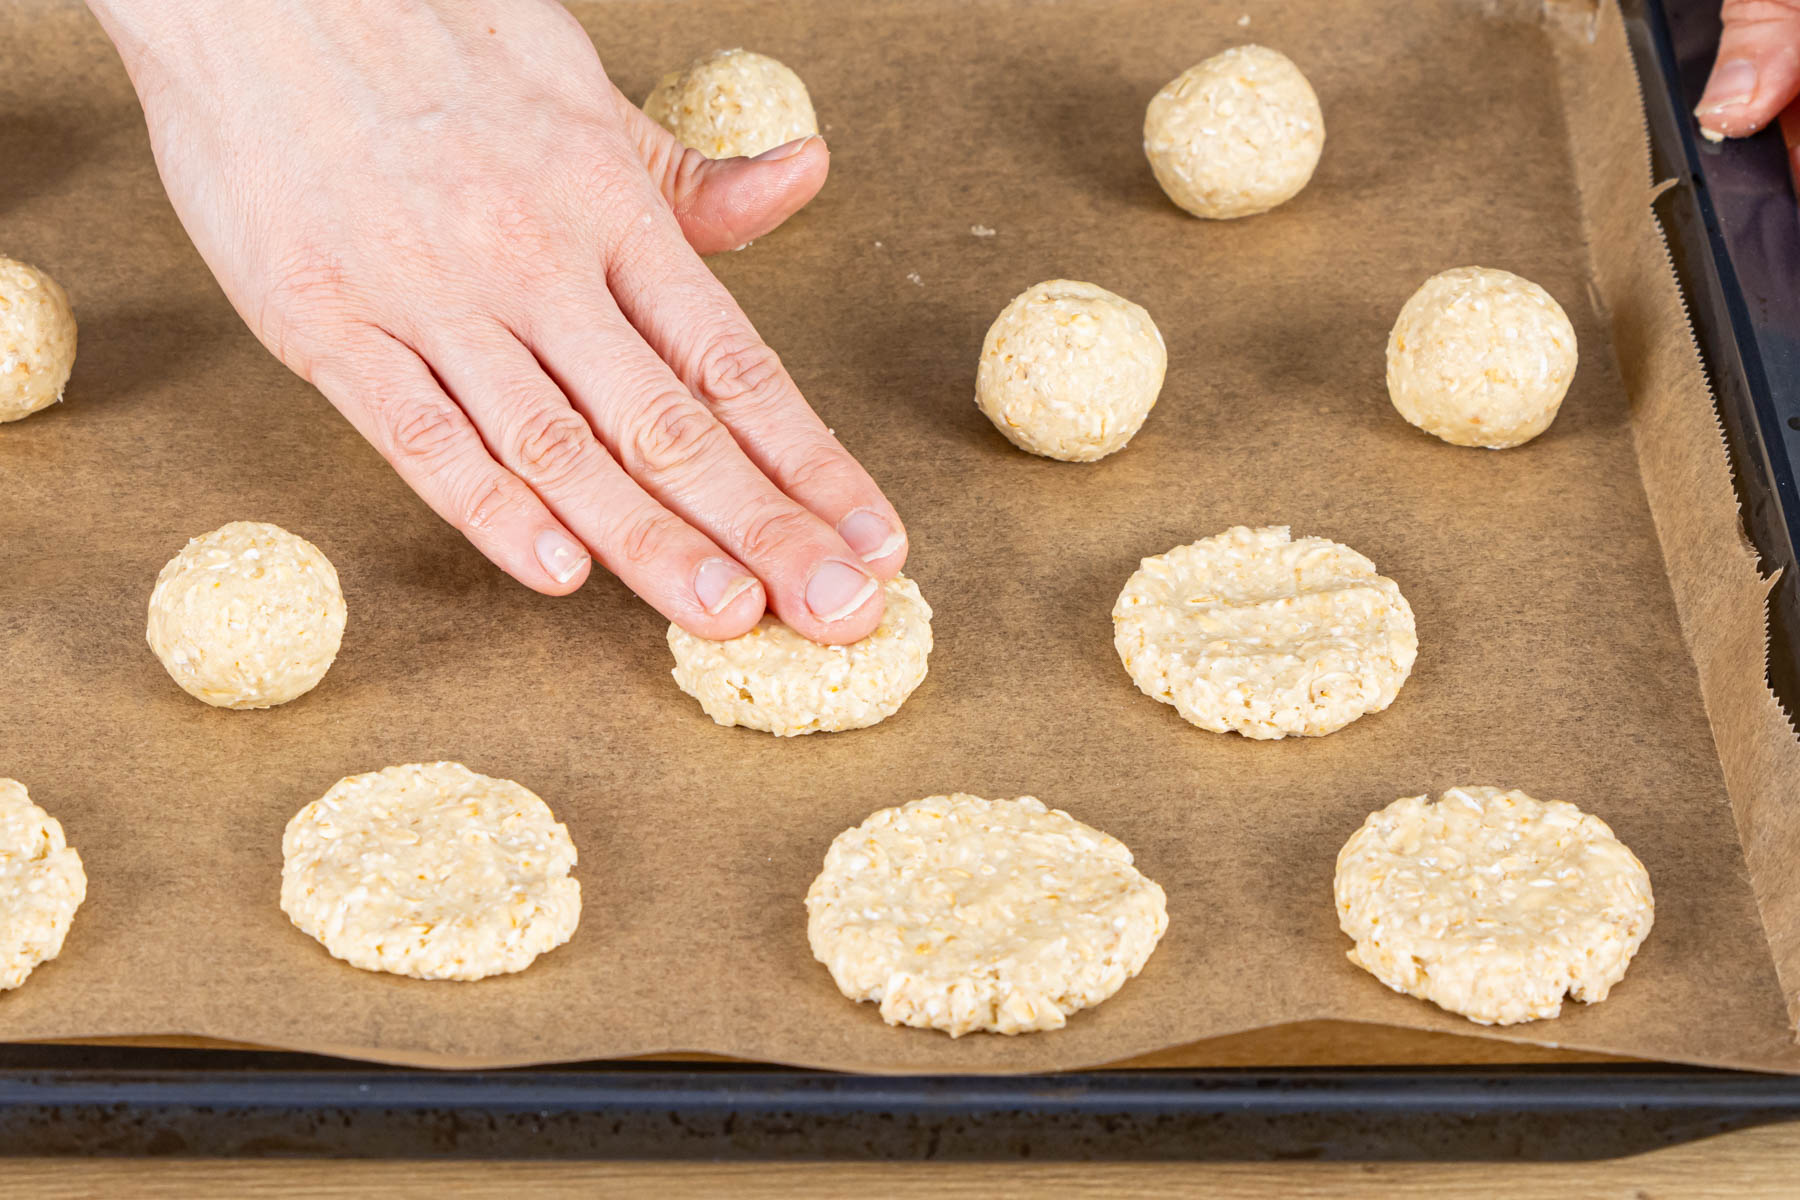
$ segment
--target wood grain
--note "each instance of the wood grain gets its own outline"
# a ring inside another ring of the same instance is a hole
[[[980,1165],[421,1163],[298,1161],[0,1160],[0,1195],[62,1200],[101,1195],[127,1195],[148,1199],[254,1195],[272,1200],[301,1200],[372,1195],[450,1200],[516,1200],[517,1196],[655,1195],[661,1200],[720,1195],[788,1200],[868,1194],[953,1200],[1022,1195],[1098,1200],[1138,1196],[1202,1194],[1222,1200],[1307,1200],[1314,1197],[1377,1197],[1412,1200],[1503,1194],[1510,1200],[1638,1200],[1791,1197],[1800,1171],[1800,1125],[1749,1130],[1625,1159],[1579,1164],[1228,1164],[1182,1165],[984,1164]]]

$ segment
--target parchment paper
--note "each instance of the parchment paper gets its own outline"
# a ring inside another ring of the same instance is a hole
[[[913,573],[938,613],[930,677],[897,717],[871,731],[788,740],[714,727],[670,681],[663,621],[607,577],[557,601],[514,585],[428,512],[329,406],[275,362],[238,323],[166,206],[124,73],[91,20],[72,4],[27,0],[0,13],[0,251],[40,264],[65,284],[81,317],[81,354],[65,405],[0,430],[0,766],[63,821],[92,878],[64,955],[0,1000],[0,1039],[176,1032],[419,1065],[513,1064],[689,1050],[848,1069],[1006,1072],[1087,1066],[1264,1025],[1327,1018],[1467,1033],[1475,1027],[1381,986],[1345,961],[1329,890],[1336,849],[1367,813],[1398,796],[1487,781],[1573,801],[1607,819],[1650,868],[1658,902],[1654,933],[1610,1001],[1487,1035],[1640,1057],[1800,1071],[1787,1003],[1800,987],[1796,745],[1761,680],[1765,588],[1738,528],[1719,432],[1649,205],[1652,183],[1628,48],[1612,8],[1478,4],[951,0],[577,5],[628,94],[699,51],[744,43],[787,61],[808,81],[834,152],[831,181],[809,210],[747,251],[712,260],[821,413],[880,480],[910,524]],[[1169,894],[1170,932],[1139,979],[1059,1033],[1012,1039],[897,1030],[842,998],[807,949],[801,899],[831,837],[875,808],[954,788],[997,797],[1030,792],[1123,839]],[[343,774],[439,757],[519,780],[548,799],[577,841],[586,909],[577,937],[522,975],[472,984],[427,983],[353,971],[290,927],[276,904],[283,823]],[[1351,544],[1398,581],[1417,613],[1422,653],[1395,706],[1327,738],[1258,743],[1197,731],[1134,689],[1111,648],[1110,605],[1139,558],[1236,524],[1280,523]],[[214,711],[181,694],[143,644],[144,606],[158,568],[189,537],[236,518],[276,521],[321,545],[342,573],[351,617],[339,662],[315,693],[264,714]],[[1401,302],[1433,271],[1472,263],[1510,268],[1548,287],[1577,325],[1582,363],[1560,419],[1544,437],[1505,454],[1450,448],[1401,422],[1384,395],[1384,339]],[[989,320],[1027,284],[1058,275],[1094,280],[1147,306],[1167,338],[1171,365],[1161,401],[1130,449],[1094,466],[1052,463],[1011,449],[971,404],[976,355]],[[1274,214],[1221,224],[1191,220],[1162,199],[1139,151],[1142,106],[1165,80],[1214,51],[1251,38],[1284,49],[1312,78],[1329,138],[1313,185]]]

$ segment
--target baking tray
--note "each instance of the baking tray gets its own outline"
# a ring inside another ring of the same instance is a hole
[[[1652,1065],[1106,1070],[1056,1076],[871,1078],[740,1064],[600,1063],[500,1071],[428,1072],[266,1051],[0,1045],[0,1154],[312,1154],[412,1157],[1115,1159],[1292,1158],[1385,1159],[1492,1158],[1563,1160],[1617,1155],[1800,1115],[1800,1078]],[[1777,134],[1719,148],[1700,142],[1687,115],[1701,90],[1718,30],[1715,3],[1626,0],[1624,11],[1645,94],[1658,177],[1671,181],[1656,202],[1718,401],[1749,535],[1781,584],[1771,596],[1770,681],[1792,715],[1800,688],[1800,589],[1793,578],[1800,517],[1795,481],[1800,437],[1800,299],[1786,270],[1800,259],[1800,227]]]
[[[1719,34],[1718,5],[1681,0],[1649,0],[1625,5],[1652,131],[1653,166],[1657,179],[1674,181],[1654,202],[1679,274],[1700,349],[1717,401],[1747,532],[1759,553],[1764,571],[1781,576],[1770,597],[1770,683],[1792,722],[1800,706],[1800,572],[1796,572],[1796,547],[1800,547],[1800,249],[1800,231],[1784,142],[1773,126],[1756,137],[1718,146],[1700,139],[1688,116],[1703,89]]]
[[[1595,1068],[1211,1070],[1096,1071],[1057,1076],[872,1077],[733,1065],[597,1064],[487,1072],[435,1072],[360,1066],[295,1054],[13,1046],[0,1059],[0,1147],[9,1153],[197,1156],[274,1154],[417,1158],[1107,1160],[1291,1159],[1525,1159],[1559,1161],[1615,1156],[1800,1115],[1800,1085],[1792,1077],[1651,1066]]]

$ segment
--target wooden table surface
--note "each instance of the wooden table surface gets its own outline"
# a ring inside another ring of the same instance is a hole
[[[878,1190],[886,1197],[930,1196],[937,1200],[1014,1195],[1102,1198],[1171,1193],[1200,1193],[1225,1199],[1324,1196],[1418,1198],[1506,1195],[1509,1200],[1567,1200],[1571,1197],[1652,1200],[1679,1197],[1791,1197],[1800,1195],[1800,1123],[1746,1130],[1628,1158],[1587,1163],[1435,1164],[1376,1163],[1104,1164],[1000,1163],[996,1164],[376,1162],[305,1159],[223,1160],[0,1158],[0,1196],[57,1199],[103,1195],[155,1198],[257,1195],[271,1200],[373,1195],[457,1200],[490,1197],[514,1200],[523,1188],[533,1196],[654,1195],[660,1200],[721,1194],[801,1200]],[[1233,1035],[1120,1065],[1159,1067],[1421,1064],[1451,1065],[1610,1061],[1600,1056],[1466,1037],[1321,1021]],[[138,1044],[213,1045],[192,1039],[117,1039]]]
[[[307,1160],[0,1160],[0,1194],[46,1200],[96,1196],[167,1197],[255,1196],[269,1200],[357,1196],[430,1197],[434,1200],[607,1195],[677,1197],[722,1195],[787,1200],[874,1194],[951,1200],[1019,1195],[1078,1199],[1198,1193],[1224,1200],[1387,1197],[1402,1200],[1504,1195],[1509,1200],[1638,1200],[1794,1197],[1800,1190],[1800,1124],[1748,1130],[1627,1159],[1575,1164],[1378,1164],[1328,1163],[1153,1165],[1022,1164],[941,1165],[789,1164],[374,1163]]]

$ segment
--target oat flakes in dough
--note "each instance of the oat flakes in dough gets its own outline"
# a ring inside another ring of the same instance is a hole
[[[1149,103],[1144,124],[1144,150],[1159,184],[1174,202],[1196,216],[1217,220],[1262,213],[1292,198],[1307,185],[1321,156],[1325,135],[1322,114],[1314,91],[1295,63],[1279,52],[1253,43],[1232,48],[1203,61],[1167,84]]]
[[[1393,405],[1408,422],[1455,445],[1501,449],[1519,445],[1539,435],[1553,422],[1577,369],[1576,333],[1562,307],[1539,285],[1503,270],[1467,266],[1443,272],[1426,281],[1405,304],[1391,332],[1387,350],[1387,384]]]
[[[76,357],[77,326],[65,292],[51,277],[26,264],[0,256],[0,423],[19,420],[60,400]]]
[[[1166,372],[1166,348],[1158,329],[1145,309],[1092,283],[1059,279],[1038,283],[1013,299],[994,321],[986,336],[978,365],[976,404],[1002,434],[1023,450],[1062,461],[1091,462],[1121,450],[1141,427],[1156,402]]]
[[[62,825],[30,800],[25,787],[13,779],[0,778],[0,992],[19,987],[38,965],[59,955],[75,914],[86,895],[86,877],[79,854],[66,844]]]
[[[671,132],[679,142],[713,159],[757,155],[796,139],[819,133],[817,121],[805,84],[790,68],[770,57],[738,48],[716,51],[662,77],[643,105],[645,114]]]
[[[147,641],[172,678],[191,695],[211,705],[235,709],[261,709],[288,702],[313,689],[327,673],[339,649],[346,622],[346,608],[335,569],[315,545],[269,523],[233,522],[189,542],[161,571],[149,601]]]
[[[1541,802],[1520,791],[1487,786],[1449,789],[1435,802],[1424,796],[1404,798],[1371,815],[1338,854],[1334,891],[1341,929],[1356,942],[1348,958],[1392,989],[1421,998],[1482,1024],[1510,1024],[1559,1016],[1564,995],[1593,1004],[1605,999],[1651,929],[1655,907],[1645,868],[1603,821],[1561,801]]]
[[[1418,650],[1413,614],[1394,581],[1378,575],[1371,561],[1345,546],[1320,538],[1291,539],[1286,527],[1237,528],[1141,561],[1114,607],[1115,646],[1129,674],[1144,693],[1174,707],[1187,721],[1206,729],[1264,739],[1331,734],[1361,716],[1388,708],[1409,674]]]
[[[1061,1028],[1069,1014],[1103,1002],[1140,971],[1168,926],[1164,890],[1138,872],[1125,845],[1030,796],[994,801],[955,793],[881,810],[835,839],[806,898],[809,944],[846,997],[877,1002],[887,1023],[942,1030],[956,1037],[975,1030],[1012,1034]]]
[[[736,725],[787,736],[865,728],[893,716],[925,677],[932,644],[931,611],[912,580],[902,575],[883,584],[884,614],[876,629],[865,638],[847,645],[818,645],[796,633],[769,613],[748,633],[722,642],[700,638],[671,623],[666,637],[676,662],[672,675],[682,690],[699,701],[704,711],[722,726]]]
[[[578,856],[567,831],[538,796],[513,781],[482,776],[455,762],[400,765],[345,778],[291,819],[284,834],[281,906],[294,925],[335,956],[361,969],[435,980],[472,980],[524,970],[540,955],[570,940],[581,911],[580,886],[569,874]]]

